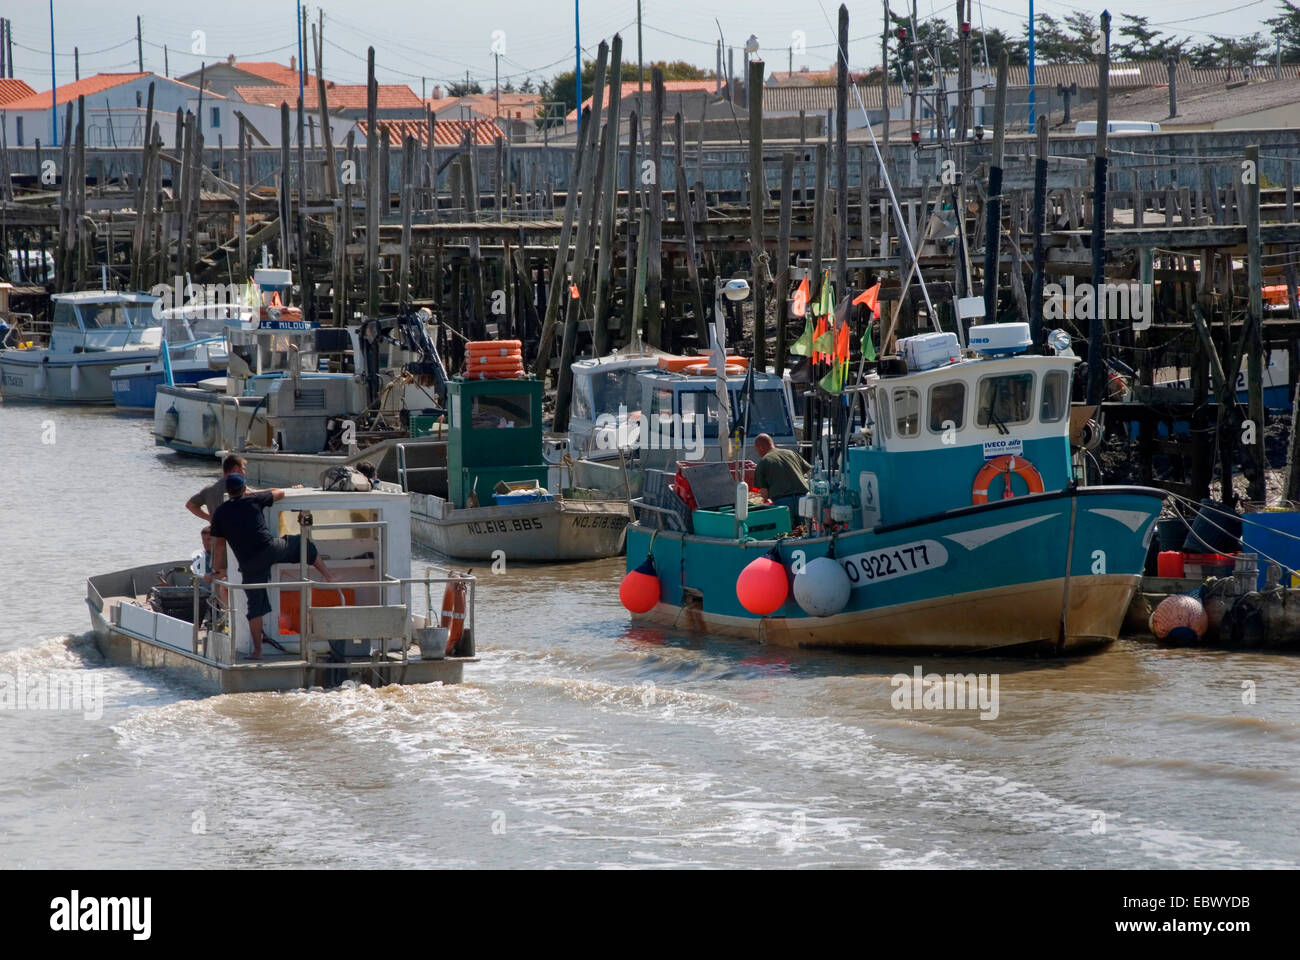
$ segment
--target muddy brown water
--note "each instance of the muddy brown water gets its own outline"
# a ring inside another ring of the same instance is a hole
[[[0,406],[0,811],[0,865],[14,867],[455,866],[1280,867],[1300,864],[1300,659],[1286,655],[1169,650],[1125,640],[1098,654],[1066,661],[859,656],[776,649],[743,641],[689,637],[633,627],[616,599],[622,560],[485,573],[478,618],[480,655],[461,685],[206,697],[161,673],[105,665],[87,636],[86,575],[191,553],[201,525],[182,505],[216,470],[154,447],[147,422],[106,411]],[[892,676],[922,672],[997,674],[999,712],[895,710]],[[5,687],[68,675],[103,691],[102,712],[17,707]]]

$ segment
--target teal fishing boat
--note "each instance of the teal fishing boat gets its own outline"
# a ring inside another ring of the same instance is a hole
[[[1073,357],[1067,345],[1049,355],[1030,354],[1027,324],[990,324],[969,328],[971,350],[960,349],[956,334],[929,334],[899,341],[903,362],[893,359],[825,403],[826,422],[812,430],[814,467],[809,490],[787,524],[784,508],[759,506],[738,467],[726,478],[736,495],[719,504],[718,483],[705,484],[713,498],[694,502],[687,470],[635,502],[640,520],[627,528],[627,575],[619,594],[636,619],[671,628],[745,637],[790,646],[968,652],[1018,648],[1057,653],[1093,648],[1115,639],[1142,571],[1164,494],[1148,487],[1081,486],[1081,460],[1071,444]]]

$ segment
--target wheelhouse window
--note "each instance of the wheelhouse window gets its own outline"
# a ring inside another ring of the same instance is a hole
[[[900,437],[910,437],[917,436],[919,432],[920,414],[920,395],[916,389],[908,387],[894,388],[892,398],[895,411],[895,423],[897,432]]]
[[[961,380],[932,386],[929,393],[929,428],[931,432],[941,433],[948,428],[949,422],[957,429],[961,429],[964,423],[965,385]]]
[[[52,325],[56,327],[79,329],[76,309],[72,304],[65,302],[57,302],[55,306]]]
[[[879,389],[874,391],[875,400],[879,408],[879,421],[881,432],[885,439],[889,439],[891,435],[890,424],[890,415],[887,397],[887,391],[883,389]]]
[[[1065,370],[1054,370],[1047,373],[1045,377],[1039,418],[1046,423],[1058,422],[1064,417],[1069,407],[1070,376]]]
[[[979,381],[977,396],[977,425],[981,427],[997,426],[1008,426],[1028,422],[1032,417],[1034,374],[1027,372],[1014,374],[986,377]]]
[[[516,395],[477,395],[473,397],[471,408],[471,425],[473,429],[519,428],[527,428],[531,426],[530,396],[524,394]]]

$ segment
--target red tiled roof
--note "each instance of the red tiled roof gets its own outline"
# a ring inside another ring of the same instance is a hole
[[[705,80],[691,81],[665,81],[663,86],[666,93],[679,92],[694,92],[699,91],[711,94],[716,90],[716,81],[710,78]],[[624,80],[622,87],[622,99],[638,95],[639,86],[635,81]],[[610,103],[611,89],[607,84],[603,95],[602,110],[607,109]],[[568,119],[573,120],[578,119],[581,110],[574,110],[569,112]],[[583,101],[582,109],[591,107],[592,98],[588,97]],[[646,88],[646,96],[650,97],[651,85],[647,79]]]
[[[238,97],[249,103],[276,106],[282,103],[296,105],[299,92],[296,80],[292,85],[236,86],[233,91]],[[331,110],[346,109],[353,110],[367,108],[367,90],[365,84],[346,85],[327,83],[327,103]],[[406,84],[379,84],[377,90],[377,109],[418,109],[422,107],[422,101]],[[317,87],[314,82],[303,87],[304,109],[317,109],[319,105]]]
[[[493,121],[488,118],[468,121],[452,120],[437,120],[435,127],[435,146],[457,146],[462,143],[466,129],[470,130],[473,143],[482,146],[490,145],[503,134]],[[385,120],[376,124],[380,128],[388,128],[391,145],[399,145],[408,135],[415,138],[422,146],[427,145],[428,129],[427,120],[412,119],[408,120]],[[363,136],[368,135],[367,124],[363,120],[357,124]]]
[[[151,76],[149,72],[135,73],[102,73],[60,86],[56,88],[56,102],[60,105],[75,100],[81,96],[89,96],[117,86]],[[33,93],[5,104],[6,110],[41,110],[50,107],[51,103],[50,91],[39,93]]]
[[[37,92],[23,80],[17,79],[0,78],[0,107],[13,102],[33,95]]]
[[[299,79],[298,69],[275,62],[252,62],[236,61],[229,65],[233,68],[261,78],[275,85],[296,87]],[[305,82],[315,84],[315,74],[307,73],[305,77]]]

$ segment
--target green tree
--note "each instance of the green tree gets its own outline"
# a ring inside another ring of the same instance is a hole
[[[1125,21],[1112,36],[1112,55],[1125,60],[1163,60],[1168,56],[1183,56],[1190,46],[1190,38],[1179,39],[1175,36],[1163,34],[1149,27],[1149,17],[1122,14],[1121,19]]]
[[[942,18],[934,18],[918,23],[914,37],[909,17],[895,14],[891,10],[892,34],[890,44],[890,59],[891,81],[896,83],[904,81],[910,85],[913,81],[913,59],[919,71],[916,78],[922,87],[934,82],[936,74],[936,61],[942,62],[946,69],[954,69],[956,62],[954,34]],[[906,38],[899,36],[899,30],[906,30]]]
[[[657,67],[663,71],[665,81],[698,81],[713,78],[713,72],[696,66],[685,61],[678,60],[670,62],[660,61],[648,62],[643,65],[648,90],[652,70]],[[576,108],[575,70],[569,69],[556,75],[542,85],[541,90],[544,101],[562,101],[565,105],[566,112]],[[589,99],[595,78],[595,61],[584,61],[582,77],[583,99]],[[638,78],[638,66],[634,63],[623,63],[621,71],[625,91],[629,81],[635,82]]]
[[[972,63],[979,63],[983,61],[984,51],[987,46],[988,65],[990,70],[995,70],[1003,50],[1007,51],[1009,64],[1013,66],[1028,64],[1027,39],[1015,39],[995,27],[984,31],[973,27],[971,34]]]
[[[1035,19],[1035,57],[1038,62],[1051,63],[1086,62],[1096,59],[1091,46],[1097,35],[1097,29],[1091,14],[1075,11],[1067,16],[1063,23],[1048,14],[1036,14]]]
[[[1270,45],[1260,32],[1242,37],[1225,37],[1212,35],[1209,42],[1195,46],[1188,53],[1192,66],[1200,68],[1238,68],[1257,63]]]
[[[483,91],[481,85],[476,81],[471,81],[467,82],[457,82],[448,86],[448,97],[458,97],[473,94],[481,94]]]
[[[1278,15],[1264,21],[1274,36],[1280,39],[1283,59],[1292,62],[1300,57],[1300,7],[1288,0],[1280,0],[1281,8]]]

